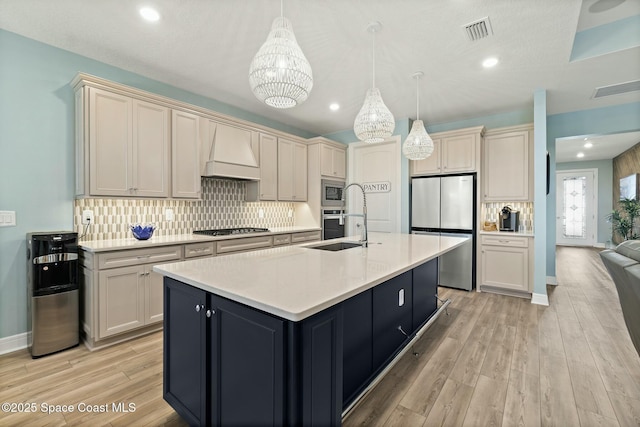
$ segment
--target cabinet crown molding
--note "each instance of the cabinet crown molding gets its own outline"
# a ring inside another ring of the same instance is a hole
[[[486,130],[485,126],[483,125],[481,126],[471,127],[467,128],[455,129],[447,131],[429,133],[432,138],[439,138],[443,136],[448,136],[465,135],[477,133],[483,136]]]
[[[80,88],[85,86],[97,88],[106,90],[123,95],[155,103],[169,108],[199,115],[219,122],[243,127],[252,130],[272,134],[276,136],[289,138],[302,143],[306,143],[307,139],[245,120],[167,97],[119,83],[89,74],[80,71],[69,84],[76,91]]]
[[[307,139],[306,143],[309,145],[320,144],[324,144],[332,146],[338,148],[345,149],[348,147],[347,144],[342,143],[329,139],[325,137],[319,136],[320,137],[316,137],[308,139]]]
[[[529,131],[534,129],[534,123],[525,124],[505,127],[485,130],[485,137],[487,136],[496,135],[513,132]]]

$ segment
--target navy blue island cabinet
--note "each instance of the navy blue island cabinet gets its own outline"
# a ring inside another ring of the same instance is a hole
[[[164,398],[191,426],[341,426],[342,412],[393,358],[437,309],[437,258],[302,320],[294,322],[205,291],[168,277],[164,278]]]

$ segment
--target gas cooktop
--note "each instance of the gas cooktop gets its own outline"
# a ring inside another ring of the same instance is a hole
[[[265,228],[255,228],[243,227],[241,228],[218,229],[206,230],[194,230],[192,234],[199,234],[213,236],[220,236],[231,235],[244,234],[264,232],[269,232],[269,229]]]

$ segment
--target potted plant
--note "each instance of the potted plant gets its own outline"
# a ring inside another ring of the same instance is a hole
[[[618,233],[624,240],[631,240],[640,239],[640,233],[635,228],[635,223],[637,218],[640,218],[640,201],[634,198],[624,198],[619,201],[620,209],[613,210],[607,217],[607,219],[612,225],[613,231]]]

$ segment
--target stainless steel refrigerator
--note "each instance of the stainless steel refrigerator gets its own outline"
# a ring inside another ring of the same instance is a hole
[[[411,185],[411,232],[417,234],[447,235],[465,237],[469,238],[465,244],[441,256],[439,262],[439,286],[470,290],[475,287],[475,244],[476,232],[475,228],[476,220],[476,174],[466,174],[464,175],[454,175],[412,178]]]

